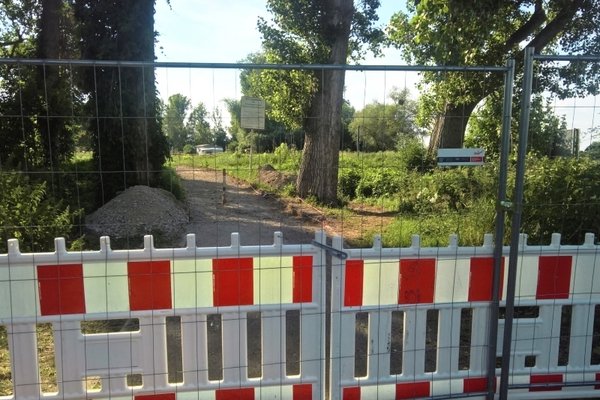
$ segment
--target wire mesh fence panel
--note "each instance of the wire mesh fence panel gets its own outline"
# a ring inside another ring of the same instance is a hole
[[[509,257],[506,248],[495,254],[519,226],[496,221],[511,209],[515,165],[502,155],[502,133],[514,135],[509,151],[516,150],[517,107],[512,98],[512,65],[482,67],[213,64],[46,60],[0,60],[0,251],[4,310],[0,333],[0,371],[2,396],[37,396],[40,391],[102,398],[109,393],[140,396],[151,391],[196,393],[200,386],[234,391],[222,396],[251,396],[267,398],[301,398],[331,393],[332,398],[377,398],[482,396],[493,391],[494,366],[503,341],[489,340],[498,325],[502,334],[504,298],[497,319],[492,286],[494,264],[501,266],[505,292]],[[566,100],[554,98],[541,88],[531,103],[530,143],[522,227],[531,244],[547,245],[553,232],[562,232],[562,241],[592,255],[594,239],[585,239],[586,232],[598,233],[595,143],[597,111],[595,95],[579,100],[565,90]],[[585,368],[596,371],[593,291],[584,306],[573,299],[537,298],[537,288],[517,288],[511,385],[545,384],[544,378],[588,358]],[[517,284],[542,281],[542,291],[554,287],[538,276],[564,281],[562,260],[554,267],[554,259],[520,267]],[[303,255],[287,253],[288,245],[311,254],[333,254],[313,265],[313,275],[329,271],[310,293],[304,285],[309,269]],[[96,257],[99,237],[110,236],[113,249],[124,249],[127,260],[98,259],[98,266],[86,266],[87,257]],[[323,238],[311,248],[315,230],[343,239],[336,249],[352,256],[340,262]],[[134,258],[150,233],[162,257]],[[596,267],[570,253],[572,271]],[[342,76],[343,96],[332,99],[329,85]],[[53,243],[56,237],[66,238],[67,260]],[[368,247],[379,234],[383,258]],[[27,268],[13,257],[21,252],[32,255]],[[248,256],[230,253],[248,246],[258,252]],[[65,355],[70,341],[77,341],[77,355]],[[285,243],[273,245],[273,232],[282,232]],[[328,373],[303,379],[307,368]],[[79,368],[82,358],[98,364],[92,369]],[[219,261],[224,253],[236,259],[235,266]],[[582,330],[582,319],[591,317],[588,330]],[[507,175],[508,194],[499,194]],[[144,350],[152,346],[167,350],[155,353]],[[482,237],[495,231],[495,243]],[[200,251],[178,256],[182,248]],[[23,351],[25,362],[11,355]]]

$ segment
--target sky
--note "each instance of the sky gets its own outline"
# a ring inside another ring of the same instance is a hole
[[[266,10],[266,0],[170,0],[171,8],[165,0],[160,0],[156,3],[155,28],[159,33],[156,51],[157,61],[212,63],[233,63],[240,62],[250,54],[261,50],[261,38],[256,26],[259,15],[268,20],[271,16]],[[241,98],[238,75],[239,70],[223,70],[215,69],[195,70],[185,69],[175,70],[158,69],[157,74],[160,95],[165,101],[172,94],[181,93],[190,98],[193,104],[203,102],[209,111],[218,106],[224,111],[223,98]],[[355,108],[360,109],[375,100],[382,102],[389,101],[388,95],[394,87],[403,88],[408,86],[414,90],[418,77],[416,73],[380,72],[347,72],[346,77],[346,90],[345,97]],[[391,65],[405,64],[398,49],[386,48],[382,57],[375,58],[371,53],[360,63],[367,65]],[[402,9],[403,1],[393,0],[382,0],[378,13],[380,26],[386,25],[394,13]]]
[[[261,37],[255,26],[259,15],[268,20],[270,16],[266,9],[266,0],[170,0],[170,7],[166,0],[156,1],[155,28],[159,34],[156,50],[157,61],[212,63],[238,63],[250,54],[261,50]],[[230,124],[223,100],[241,98],[239,83],[239,70],[207,69],[187,69],[158,69],[157,74],[158,88],[162,98],[166,101],[170,95],[180,93],[190,98],[194,106],[201,101],[208,110],[220,109],[225,125]],[[389,102],[389,93],[395,88],[410,90],[415,100],[417,96],[418,75],[413,72],[347,72],[345,97],[357,110],[374,101]],[[591,138],[587,133],[589,129],[600,125],[600,100],[598,96],[581,99],[554,100],[554,113],[564,116],[568,128],[579,128],[583,134],[580,147],[584,149],[594,140],[600,140],[600,137]],[[360,64],[367,65],[406,65],[399,50],[392,48],[385,48],[382,57],[376,58],[370,54]],[[378,12],[380,25],[385,26],[395,12],[403,9],[405,2],[401,0],[382,0]]]

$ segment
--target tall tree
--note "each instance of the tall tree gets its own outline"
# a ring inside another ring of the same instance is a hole
[[[174,94],[168,98],[163,115],[163,131],[170,141],[171,148],[176,151],[181,151],[184,145],[189,143],[190,131],[186,125],[186,121],[191,105],[189,98],[180,94]]]
[[[423,65],[481,66],[488,65],[503,65],[507,58],[515,58],[520,68],[523,48],[533,46],[537,54],[546,49],[559,49],[570,54],[599,53],[600,9],[596,0],[485,0],[475,1],[453,0],[408,0],[408,14],[400,12],[394,15],[390,23],[389,38],[396,46],[403,49],[408,60]],[[436,118],[430,143],[430,152],[439,147],[461,147],[470,115],[481,100],[501,87],[503,80],[499,74],[449,73],[444,76],[438,73],[423,73],[426,96],[422,97],[424,107]],[[578,80],[581,88],[593,93],[598,90],[598,80],[592,77],[598,72],[598,65],[573,64],[567,67],[576,69],[577,73],[561,72],[562,77],[571,80]]]
[[[153,184],[169,154],[168,143],[161,131],[154,71],[152,67],[96,67],[85,70],[82,81],[82,88],[89,97],[88,106],[91,113],[97,117],[88,128],[92,133],[95,159],[101,178],[99,201],[103,203],[115,195],[118,191],[135,184]],[[82,56],[86,59],[136,61],[154,61],[154,1],[74,0],[75,17],[80,24]]]
[[[305,136],[302,160],[296,184],[297,193],[302,197],[314,196],[323,203],[336,203],[340,144],[342,125],[342,111],[345,70],[325,69],[309,73],[297,71],[262,71],[258,77],[265,85],[260,85],[268,91],[261,94],[272,107],[272,116],[290,126],[303,126]],[[267,7],[273,17],[270,23],[260,18],[257,26],[262,35],[264,55],[267,62],[282,63],[316,63],[340,65],[346,64],[349,56],[360,57],[365,43],[374,45],[381,37],[382,33],[372,25],[377,19],[376,11],[379,6],[379,0],[364,0],[354,5],[352,0],[293,0],[267,0]]]
[[[46,168],[52,170],[71,158],[74,150],[74,121],[69,117],[72,113],[73,107],[73,94],[70,86],[69,69],[65,67],[46,65],[37,70],[37,87],[41,102],[38,112],[38,125],[40,133],[40,141],[43,151],[43,161]],[[37,57],[41,59],[53,59],[76,58],[73,36],[74,29],[71,9],[69,5],[62,0],[41,0],[41,13],[38,24],[39,28],[36,53]]]
[[[187,126],[190,133],[190,139],[193,144],[214,144],[214,139],[210,125],[208,121],[209,117],[209,114],[204,104],[200,101],[193,109],[189,117],[188,125]]]

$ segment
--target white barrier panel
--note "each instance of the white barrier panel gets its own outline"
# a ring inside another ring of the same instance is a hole
[[[324,393],[325,325],[324,278],[325,259],[322,250],[311,245],[283,245],[281,233],[276,233],[272,246],[239,246],[239,236],[233,233],[231,247],[196,248],[194,235],[188,235],[186,248],[156,249],[150,236],[146,237],[143,250],[110,250],[108,237],[101,238],[100,251],[68,252],[63,239],[57,239],[53,253],[24,254],[20,252],[16,240],[9,241],[9,253],[0,255],[0,326],[5,326],[11,362],[12,395],[1,398],[25,400],[42,397],[36,330],[39,324],[51,324],[55,356],[56,393],[42,393],[45,399],[79,399],[83,398],[153,400],[180,399],[321,399]],[[249,336],[248,321],[259,313],[259,370],[257,376],[249,376]],[[116,319],[133,322],[137,327],[121,332],[86,333],[83,324]],[[180,349],[181,364],[176,371],[170,371],[167,324],[174,317],[180,329],[175,341]],[[287,319],[291,315],[298,316],[294,334],[297,339],[297,367],[290,373],[288,367]],[[216,344],[221,347],[219,379],[210,376],[209,355]],[[220,336],[216,342],[209,342],[210,316],[219,316]],[[179,382],[168,382],[173,373],[181,375]],[[91,390],[85,383],[92,377],[97,385]],[[317,241],[324,242],[323,233],[317,233]]]
[[[493,255],[492,237],[487,234],[482,247],[457,247],[457,237],[451,237],[448,248],[422,248],[416,235],[410,248],[382,248],[380,238],[368,249],[344,249],[341,238],[334,238],[334,248],[347,255],[346,259],[334,257],[332,275],[331,398],[344,400],[367,399],[403,399],[425,397],[471,397],[477,393],[484,395],[487,389],[487,359],[489,327],[489,307],[492,293]],[[560,235],[554,234],[550,246],[527,246],[524,235],[519,251],[511,364],[510,398],[543,398],[572,396],[581,397],[598,397],[600,385],[600,360],[591,360],[595,332],[596,306],[600,301],[600,246],[594,245],[594,235],[588,235],[582,246],[560,246]],[[505,301],[509,248],[504,248],[501,294]],[[501,353],[504,322],[501,318],[498,336],[498,357]]]

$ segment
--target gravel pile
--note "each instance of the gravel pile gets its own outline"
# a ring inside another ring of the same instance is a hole
[[[86,229],[95,236],[111,236],[111,243],[129,245],[143,242],[143,236],[149,234],[154,235],[155,243],[162,246],[174,246],[182,243],[189,218],[187,210],[177,201],[173,195],[165,190],[140,185],[131,187],[126,190],[97,210],[86,217]]]

